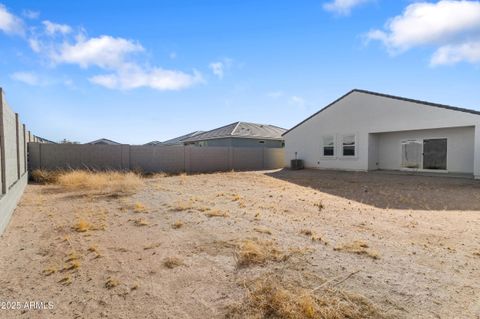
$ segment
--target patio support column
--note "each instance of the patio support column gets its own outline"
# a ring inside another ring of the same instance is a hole
[[[474,175],[475,179],[480,179],[480,123],[475,126],[474,151]]]

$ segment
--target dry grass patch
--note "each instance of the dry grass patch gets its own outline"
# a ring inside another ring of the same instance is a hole
[[[72,227],[75,231],[80,232],[85,232],[91,229],[92,227],[92,225],[87,221],[83,219],[79,219],[77,223]]]
[[[336,246],[334,249],[336,251],[341,251],[358,254],[361,255],[365,255],[371,258],[375,259],[379,259],[380,257],[379,253],[373,250],[371,250],[366,242],[359,240],[355,240],[355,241]]]
[[[143,247],[144,250],[148,250],[156,248],[160,246],[162,244],[158,243],[153,243],[148,245],[147,245]]]
[[[164,259],[163,264],[166,267],[170,269],[172,269],[182,265],[184,265],[183,261],[181,258],[177,257],[168,257]]]
[[[79,262],[80,257],[75,251],[71,251],[66,257],[65,261],[67,264],[63,267],[61,271],[63,272],[66,271],[75,270],[79,268],[80,268],[80,260]]]
[[[95,253],[95,259],[98,258],[102,257],[101,253],[99,251],[97,246],[95,245],[91,245],[87,250],[89,251],[87,252]]]
[[[80,268],[80,260],[79,262],[80,256],[74,251],[72,251],[72,252],[68,254],[65,260],[65,261],[67,264],[63,267],[61,271],[63,272],[73,270]]]
[[[308,236],[313,236],[313,231],[312,231],[308,229],[303,229],[299,232],[303,235]]]
[[[63,267],[62,271],[66,271],[75,270],[79,268],[80,268],[81,265],[79,261],[77,260],[73,260],[75,261],[72,261]]]
[[[175,202],[171,209],[173,211],[178,211],[176,212],[192,210],[194,207],[192,201],[179,201]]]
[[[138,219],[134,219],[132,220],[135,226],[148,226],[149,224],[149,222],[142,218]]]
[[[176,222],[172,224],[172,228],[177,229],[181,228],[182,226],[183,228],[184,223],[181,221],[180,220],[176,221]]]
[[[210,211],[206,211],[205,214],[208,217],[227,217],[229,216],[228,212],[223,211],[219,210],[208,210]]]
[[[87,249],[89,252],[93,252],[98,253],[98,249],[97,246],[93,245],[92,245]]]
[[[255,227],[254,230],[255,231],[259,233],[267,234],[270,235],[272,234],[271,230],[265,227],[259,226],[261,227]]]
[[[60,283],[63,285],[67,286],[71,284],[72,282],[72,280],[70,276],[66,276],[59,280],[59,284]]]
[[[105,194],[130,194],[135,192],[138,188],[144,184],[143,179],[138,175],[131,172],[123,173],[125,172],[115,172],[111,171],[107,172],[98,172],[78,170],[74,170],[70,171],[59,173],[56,184],[68,190],[75,191],[93,191]]]
[[[144,213],[148,212],[148,208],[143,204],[140,202],[136,202],[133,207],[133,212],[138,213]]]
[[[105,283],[105,288],[110,289],[112,289],[116,287],[120,284],[120,281],[117,279],[110,277],[109,277]]]
[[[321,212],[325,207],[322,201],[319,202],[314,204],[314,207],[317,207],[319,212]]]
[[[276,278],[265,278],[255,280],[248,288],[248,292],[242,303],[232,306],[227,314],[227,318],[273,318],[296,319],[312,318],[333,319],[349,318],[353,319],[368,318],[385,318],[374,305],[362,296],[342,291],[331,289],[314,292],[310,289],[301,288],[297,283],[285,283]]]
[[[30,174],[30,178],[36,183],[47,185],[45,184],[55,184],[57,181],[59,175],[59,171],[50,171],[38,169],[36,169]]]
[[[287,259],[287,256],[280,250],[276,246],[273,242],[269,241],[261,241],[245,240],[238,245],[236,250],[234,254],[238,267],[247,267],[253,265],[261,265],[266,263],[270,261],[283,261]]]
[[[42,271],[42,275],[49,276],[57,272],[57,268],[55,266],[51,266],[46,268]]]
[[[308,229],[302,229],[300,232],[302,235],[309,236],[313,242],[314,241],[321,242],[325,244],[326,246],[329,243],[320,236],[315,234],[312,230]]]
[[[79,259],[80,257],[75,251],[71,251],[73,252],[70,252],[67,256],[65,260],[65,262],[69,262],[74,261]]]

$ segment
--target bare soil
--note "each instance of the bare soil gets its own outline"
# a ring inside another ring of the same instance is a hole
[[[307,170],[301,171],[283,171],[166,176],[149,177],[136,193],[128,195],[69,190],[57,186],[29,185],[0,243],[0,301],[52,301],[54,308],[44,310],[0,310],[0,318],[174,318],[281,317],[283,312],[274,312],[271,299],[254,299],[253,285],[273,279],[275,284],[259,287],[270,294],[279,282],[287,289],[282,295],[291,299],[297,291],[313,293],[315,301],[332,295],[341,303],[364,307],[353,318],[372,316],[390,318],[480,318],[480,182],[466,179],[394,175],[382,173],[345,173]],[[301,317],[321,317],[319,312],[304,307]],[[302,306],[294,300],[292,309]]]

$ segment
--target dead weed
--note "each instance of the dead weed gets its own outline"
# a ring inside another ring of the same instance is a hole
[[[170,269],[172,269],[179,266],[184,265],[183,261],[179,257],[175,257],[168,257],[164,259],[163,264],[166,267]]]
[[[223,211],[219,210],[208,210],[210,211],[206,211],[205,214],[208,217],[227,217],[229,216],[228,212]]]
[[[245,240],[238,245],[236,250],[234,254],[238,267],[247,267],[253,265],[261,265],[266,263],[270,261],[284,261],[289,257],[283,253],[273,242],[269,241],[263,241]]]
[[[277,318],[294,319],[313,318],[332,319],[349,318],[353,319],[368,318],[384,318],[381,312],[369,301],[365,297],[355,294],[339,290],[328,288],[321,291],[315,291],[301,287],[299,284],[292,282],[282,282],[279,278],[266,277],[255,280],[247,287],[248,292],[242,303],[231,306],[227,314],[227,318]]]
[[[334,249],[336,251],[341,251],[358,254],[361,255],[365,255],[371,258],[375,259],[379,259],[380,257],[379,253],[374,250],[370,249],[369,250],[369,245],[365,242],[360,240],[356,240],[354,241],[349,243],[345,243],[341,245],[336,246]]]
[[[55,182],[58,185],[70,191],[92,191],[104,194],[130,194],[135,192],[138,188],[144,184],[143,179],[138,175],[131,172],[116,172],[112,171],[102,172],[97,172],[81,170],[72,170],[70,171],[60,172]]]

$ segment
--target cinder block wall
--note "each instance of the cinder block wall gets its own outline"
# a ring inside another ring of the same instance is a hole
[[[31,133],[27,131],[25,125],[21,123],[19,115],[13,112],[6,102],[4,91],[0,87],[0,234],[4,231],[27,183],[27,143],[30,139],[33,140]]]
[[[212,147],[182,146],[141,146],[119,145],[95,145],[51,144],[29,143],[29,170],[42,169],[50,170],[63,169],[126,170],[141,170],[145,172],[210,172],[235,170],[239,171],[273,169],[283,167],[284,155],[283,149],[279,148],[239,147],[224,146]]]

